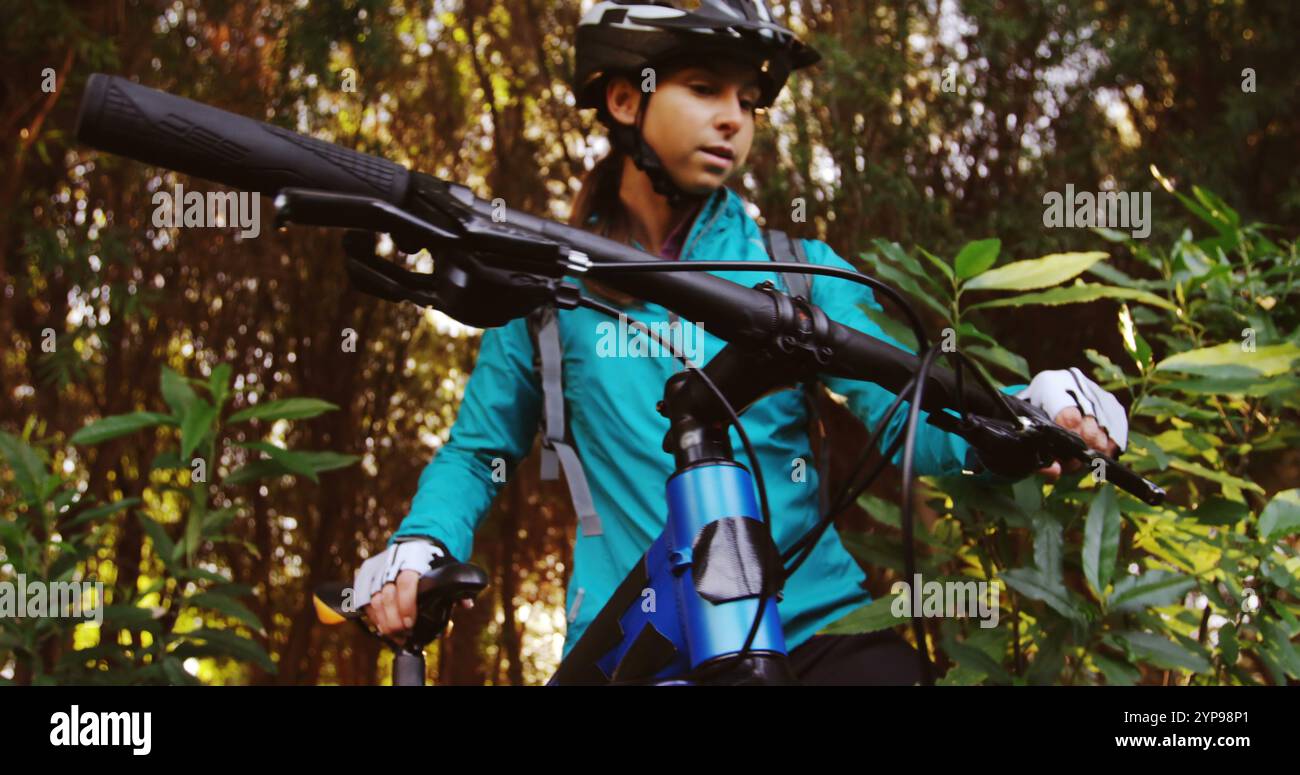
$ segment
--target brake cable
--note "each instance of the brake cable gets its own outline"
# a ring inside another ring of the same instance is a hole
[[[903,518],[904,568],[908,579],[914,579],[915,551],[910,498],[911,494],[910,478],[915,450],[915,434],[924,382],[939,351],[931,347],[914,307],[893,288],[884,283],[857,272],[813,264],[790,262],[768,262],[751,266],[739,261],[665,261],[618,262],[593,262],[590,269],[625,271],[754,271],[758,272],[785,271],[824,275],[852,281],[881,291],[897,304],[907,318],[925,356],[916,376],[900,391],[866,446],[868,456],[911,388],[910,411],[903,434],[899,435],[857,492],[865,490],[889,461],[902,441],[906,447],[903,457]],[[761,468],[739,418],[730,404],[703,372],[674,351],[675,355],[704,378],[711,391],[719,398],[736,427],[754,469],[755,481],[760,497],[765,530],[771,539],[770,510]],[[835,515],[846,506],[836,502],[829,511],[782,556],[783,565],[795,551],[800,555],[789,569],[783,569],[783,581],[791,576],[811,554],[821,536],[833,521]],[[923,683],[930,686],[933,682],[932,668],[922,624],[913,610],[910,617],[917,640]],[[736,659],[740,659],[749,653],[769,596],[764,593],[744,644]],[[582,304],[616,317],[620,311],[585,297]],[[966,416],[964,395],[960,397],[962,417]],[[958,383],[960,391],[962,369],[958,366]],[[858,470],[867,463],[865,455],[858,465]],[[856,470],[848,483],[858,476]],[[636,322],[648,333],[648,327]]]
[[[702,369],[687,358],[672,343],[667,343],[642,322],[611,306],[587,296],[579,296],[579,305],[595,310],[617,319],[621,316],[628,321],[629,327],[633,326],[667,349],[684,364],[687,369],[695,372],[724,407],[741,440],[747,456],[751,464],[759,496],[762,521],[769,543],[776,545],[771,530],[771,513],[764,479],[757,454],[734,408],[725,395]],[[742,659],[749,653],[765,610],[770,590],[764,589],[759,602],[758,610],[742,648],[735,658]]]

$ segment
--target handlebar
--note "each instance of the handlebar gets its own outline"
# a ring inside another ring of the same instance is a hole
[[[471,564],[458,562],[439,566],[424,573],[418,581],[416,602],[417,618],[408,646],[415,643],[420,648],[435,638],[445,629],[455,603],[464,599],[472,599],[487,586],[488,576],[480,567]],[[351,587],[343,582],[320,584],[313,592],[313,603],[320,623],[333,626],[348,621],[357,621],[368,633],[372,634],[362,621],[362,610],[369,601],[355,601],[350,599]]]
[[[615,265],[659,261],[658,257],[586,231],[499,206],[474,196],[467,187],[411,171],[399,165],[112,76],[91,75],[77,119],[76,138],[94,147],[245,190],[277,194],[277,221],[390,233],[401,250],[410,253],[426,247],[437,257],[433,279],[375,261],[364,263],[391,290],[410,280],[421,292],[411,298],[470,324],[500,325],[564,294],[563,276],[587,273],[612,287],[665,306],[731,344],[769,346],[778,333],[779,304],[769,293],[702,272],[615,272]],[[1049,463],[1053,455],[1104,462],[1106,479],[1152,504],[1163,502],[1164,490],[1115,461],[1092,450],[1026,402],[990,390],[975,380],[960,381],[953,371],[935,365],[927,375],[921,404],[935,424],[966,436],[978,449],[1001,449],[1005,455]],[[831,319],[806,305],[828,322],[817,340],[819,373],[871,381],[897,394],[917,373],[921,358]],[[964,410],[967,420],[959,425],[945,410]]]
[[[411,173],[401,165],[144,86],[120,77],[97,73],[90,75],[76,121],[76,138],[95,148],[206,179],[218,181],[242,190],[272,194],[285,186],[303,186],[375,197],[397,205],[406,199]]]

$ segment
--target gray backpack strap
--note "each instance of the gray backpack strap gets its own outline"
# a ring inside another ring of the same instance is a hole
[[[821,514],[825,515],[830,507],[830,489],[829,438],[819,409],[817,381],[809,380],[803,384],[804,399],[810,415],[820,437],[817,454],[817,469],[819,477],[819,505]],[[777,229],[765,229],[763,233],[764,243],[771,260],[778,262],[810,263],[800,239],[794,238],[785,232]],[[780,273],[789,295],[803,297],[811,301],[811,286],[814,275],[794,273]]]
[[[784,231],[766,228],[763,232],[764,243],[771,260],[779,262],[790,262],[809,263],[804,249],[801,240],[792,237]],[[811,299],[811,289],[812,275],[793,273],[780,273],[790,296],[802,296],[806,299]]]
[[[557,317],[553,306],[547,305],[528,317],[528,325],[537,355],[537,362],[543,394],[541,479],[551,481],[558,479],[559,469],[563,469],[571,500],[584,536],[602,535],[602,525],[596,511],[582,464],[568,436],[563,389],[562,354]]]

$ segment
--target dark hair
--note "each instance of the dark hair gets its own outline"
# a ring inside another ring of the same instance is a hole
[[[585,172],[581,180],[580,188],[575,197],[568,223],[573,226],[614,238],[610,231],[614,220],[625,220],[625,214],[618,196],[622,178],[623,162],[626,154],[617,149],[612,150],[596,162],[592,169]]]
[[[619,197],[624,161],[627,157],[620,149],[613,148],[583,175],[579,191],[575,197],[568,224],[626,244],[630,232],[627,213]],[[636,300],[635,296],[621,292],[588,278],[584,278],[584,285],[597,295],[624,307]]]

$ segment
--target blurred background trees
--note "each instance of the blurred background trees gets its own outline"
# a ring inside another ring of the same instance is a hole
[[[346,282],[337,235],[301,229],[243,240],[231,229],[165,229],[151,225],[152,194],[190,179],[76,146],[70,134],[86,77],[101,70],[454,179],[522,210],[563,218],[581,175],[607,147],[592,117],[571,107],[572,32],[585,4],[573,0],[281,2],[3,1],[0,37],[0,428],[46,454],[42,464],[87,497],[58,503],[56,532],[97,504],[138,497],[142,503],[95,516],[99,537],[78,560],[79,573],[110,583],[109,601],[170,608],[163,596],[188,581],[171,573],[158,544],[185,540],[186,514],[166,497],[156,458],[175,447],[175,432],[138,432],[87,445],[71,444],[73,433],[100,417],[169,410],[158,380],[166,367],[203,383],[230,366],[231,413],[289,397],[312,397],[338,408],[316,416],[258,421],[231,429],[204,501],[233,511],[225,528],[235,540],[198,542],[196,565],[223,576],[263,631],[231,611],[194,610],[205,626],[232,629],[260,644],[272,661],[224,660],[197,652],[184,668],[204,682],[370,683],[388,675],[377,649],[345,632],[323,631],[310,615],[309,588],[345,576],[382,544],[404,516],[422,468],[445,440],[476,352],[477,334],[436,313],[386,304],[354,292]],[[1006,0],[866,2],[806,0],[773,4],[777,16],[810,35],[826,61],[799,77],[763,121],[747,171],[733,184],[771,224],[826,241],[850,261],[881,239],[951,257],[968,240],[997,236],[1007,260],[1113,246],[1087,230],[1043,228],[1043,194],[1053,190],[1153,191],[1155,169],[1174,187],[1206,186],[1278,238],[1294,236],[1300,220],[1300,65],[1292,52],[1300,15],[1295,4],[1245,0],[1076,4]],[[557,664],[574,521],[560,486],[538,482],[535,455],[520,470],[478,534],[474,559],[494,574],[484,605],[459,613],[430,670],[445,683],[539,683]],[[1121,361],[1126,355],[1112,299],[1089,304],[989,310],[985,323],[1034,370],[1081,364],[1085,348]],[[282,475],[224,487],[220,478],[261,457],[242,444],[270,438],[289,448],[354,454],[356,463],[310,477]],[[52,673],[66,653],[101,636],[70,630],[45,639],[35,654],[0,640],[0,681]],[[1173,197],[1155,196],[1152,241],[1173,242],[1189,224]],[[1,474],[3,519],[13,523],[33,510],[10,471]],[[1113,266],[1141,276],[1143,264],[1115,250]],[[1282,449],[1270,475],[1281,480],[1294,462]],[[791,222],[797,198],[806,202],[807,222]],[[339,346],[346,328],[356,333],[354,353]],[[123,649],[143,644],[109,628]],[[409,264],[427,271],[431,258],[421,254]]]

